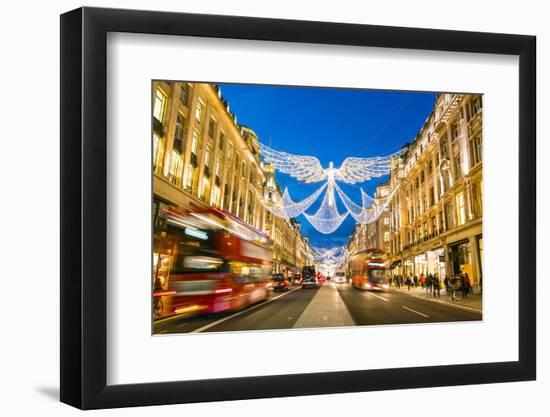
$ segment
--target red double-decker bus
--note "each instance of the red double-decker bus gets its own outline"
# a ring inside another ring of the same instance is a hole
[[[388,280],[386,275],[385,256],[385,252],[380,249],[372,248],[361,252],[357,253],[350,257],[350,264],[352,276],[352,287],[365,290],[387,290],[389,287]]]
[[[162,242],[157,243],[164,248],[162,256],[159,250],[155,257],[153,270],[155,286],[153,293],[153,314],[155,318],[175,314],[196,312],[209,313],[237,310],[266,299],[270,293],[270,277],[272,253],[272,243],[267,235],[249,225],[230,213],[213,208],[195,212],[184,213],[168,206],[162,212],[165,222]],[[165,271],[159,278],[159,270]]]

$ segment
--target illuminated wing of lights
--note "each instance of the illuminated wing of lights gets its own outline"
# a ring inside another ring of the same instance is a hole
[[[316,157],[296,155],[275,150],[262,144],[260,146],[260,152],[266,164],[270,164],[277,170],[307,183],[313,183],[321,181],[327,177],[327,174]]]
[[[335,178],[340,181],[350,184],[360,183],[375,178],[389,174],[394,163],[396,163],[402,151],[400,151],[390,155],[381,157],[380,156],[368,158],[349,157],[345,159],[341,166],[335,171]]]

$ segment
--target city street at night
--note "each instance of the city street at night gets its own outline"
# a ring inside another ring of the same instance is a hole
[[[482,95],[474,94],[231,84],[196,83],[183,81],[154,81],[152,87],[153,190],[152,209],[153,248],[151,308],[154,334],[194,333],[476,321],[482,320],[483,254]],[[276,120],[271,109],[279,109]]]
[[[368,325],[473,321],[482,319],[481,309],[451,302],[445,294],[434,300],[423,295],[409,295],[406,290],[391,289],[382,293],[357,290],[346,284],[325,283],[319,290],[296,287],[284,293],[274,294],[272,298],[237,312],[205,315],[183,315],[160,320],[155,323],[155,334],[241,331],[250,330],[269,330],[295,328],[308,328]],[[332,302],[324,303],[322,298],[328,298]]]

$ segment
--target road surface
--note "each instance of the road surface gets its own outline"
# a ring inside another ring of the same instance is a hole
[[[204,315],[188,315],[160,320],[154,323],[154,334],[216,332],[284,329],[310,327],[330,327],[348,325],[377,325],[446,322],[473,321],[482,319],[482,313],[472,309],[459,308],[448,303],[439,303],[432,300],[410,295],[405,292],[391,289],[385,292],[371,292],[354,289],[348,284],[339,284],[327,283],[320,289],[302,289],[298,287],[284,293],[276,293],[268,300],[238,312]],[[447,301],[446,297],[442,296],[441,301]]]

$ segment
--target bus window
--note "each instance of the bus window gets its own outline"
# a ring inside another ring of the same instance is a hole
[[[189,255],[184,257],[183,258],[183,264],[184,270],[196,272],[208,271],[210,272],[219,271],[223,263],[223,260],[219,258],[205,256],[193,255]]]
[[[376,283],[381,283],[386,281],[385,270],[370,269],[366,271],[367,278],[372,281]]]

